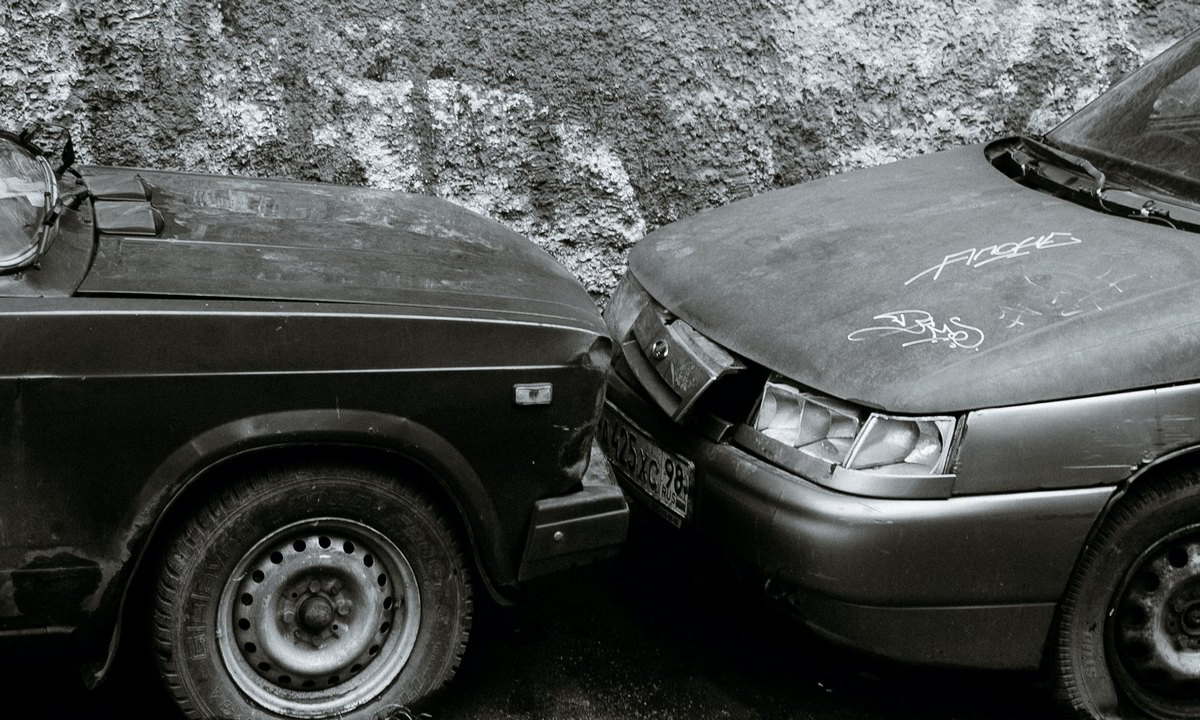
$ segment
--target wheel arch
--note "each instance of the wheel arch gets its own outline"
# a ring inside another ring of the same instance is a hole
[[[1200,446],[1189,446],[1170,451],[1137,468],[1120,484],[1098,516],[1077,559],[1068,584],[1058,605],[1043,661],[1059,701],[1074,714],[1100,717],[1127,717],[1127,709],[1139,717],[1193,717],[1195,706],[1182,710],[1170,703],[1189,701],[1154,695],[1154,682],[1149,689],[1150,700],[1145,700],[1147,688],[1134,680],[1120,680],[1116,674],[1130,675],[1109,660],[1121,653],[1110,645],[1108,619],[1124,617],[1117,606],[1117,594],[1144,583],[1131,581],[1134,573],[1144,570],[1143,558],[1164,541],[1183,532],[1195,533],[1195,503],[1200,497]],[[1166,512],[1170,518],[1148,532],[1143,528],[1160,520]],[[1097,578],[1113,578],[1111,585],[1097,587]],[[1153,592],[1159,585],[1145,585],[1142,592]],[[1180,503],[1193,504],[1180,512]],[[1109,561],[1115,555],[1126,560]],[[1143,619],[1142,626],[1154,626]]]
[[[1200,444],[1177,449],[1154,458],[1149,462],[1137,468],[1124,480],[1117,485],[1115,490],[1096,517],[1086,537],[1077,554],[1068,577],[1068,584],[1079,570],[1080,564],[1096,540],[1097,536],[1114,511],[1135,487],[1140,488],[1160,478],[1170,476],[1183,468],[1193,468],[1200,469]],[[1052,625],[1043,648],[1042,662],[1044,667],[1049,663],[1055,648],[1054,639],[1061,609],[1062,596],[1060,596]]]
[[[1135,469],[1126,479],[1119,483],[1116,489],[1094,521],[1076,560],[1076,566],[1112,512],[1132,489],[1153,482],[1158,478],[1172,474],[1178,470],[1185,467],[1200,468],[1200,443],[1168,452],[1154,458],[1149,462]]]
[[[496,553],[492,543],[476,541],[496,534],[500,522],[480,479],[466,458],[448,441],[428,427],[404,418],[371,411],[329,409],[280,412],[249,417],[211,428],[170,454],[148,479],[138,501],[139,510],[134,520],[119,533],[116,542],[131,549],[121,574],[111,585],[108,617],[102,621],[95,661],[84,670],[89,686],[101,682],[110,669],[118,651],[132,595],[152,582],[154,563],[168,533],[179,519],[226,481],[262,464],[317,459],[370,467],[394,475],[413,474],[462,535],[477,576],[493,600],[509,602],[503,588],[515,582],[513,572]]]

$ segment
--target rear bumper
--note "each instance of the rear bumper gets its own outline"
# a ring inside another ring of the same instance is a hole
[[[1091,528],[1113,492],[1111,487],[914,500],[860,497],[831,490],[765,462],[729,444],[710,441],[695,429],[676,424],[639,394],[617,372],[610,375],[607,413],[616,408],[664,447],[695,462],[692,514],[685,525],[709,537],[737,563],[760,574],[772,595],[785,603],[816,631],[850,646],[901,661],[964,667],[1025,669],[1039,665],[1058,601]],[[629,484],[633,498],[649,502]]]
[[[519,572],[519,580],[523,581],[533,577],[615,555],[626,538],[629,522],[629,508],[621,488],[616,484],[603,456],[593,444],[590,465],[581,489],[569,495],[540,500],[535,505]]]

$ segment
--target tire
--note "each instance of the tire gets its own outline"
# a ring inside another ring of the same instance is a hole
[[[1060,607],[1053,666],[1059,695],[1079,718],[1180,720],[1200,717],[1200,482],[1194,472],[1188,471],[1146,482],[1120,501],[1103,524],[1076,569]]]
[[[471,583],[455,533],[436,507],[413,489],[392,478],[356,468],[302,466],[263,473],[222,489],[185,523],[169,545],[161,567],[154,610],[153,638],[160,675],[187,718],[334,718],[356,720],[405,716],[402,709],[441,687],[454,674],[466,645],[471,619]]]

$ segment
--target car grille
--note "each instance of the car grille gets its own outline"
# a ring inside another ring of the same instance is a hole
[[[636,319],[631,333],[622,344],[622,352],[631,371],[647,393],[661,409],[678,421],[692,410],[703,393],[723,378],[747,369],[743,362],[707,338],[681,319],[673,317],[654,304],[646,306]]]

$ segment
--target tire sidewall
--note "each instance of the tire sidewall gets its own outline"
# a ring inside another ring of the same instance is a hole
[[[239,690],[229,676],[218,642],[218,612],[222,591],[239,562],[264,536],[276,529],[310,519],[330,517],[355,521],[370,526],[392,540],[411,566],[421,595],[420,625],[412,652],[395,680],[373,700],[335,716],[352,720],[371,718],[390,706],[406,704],[441,685],[457,657],[467,590],[458,552],[448,541],[445,527],[426,505],[398,485],[356,476],[325,475],[299,477],[258,487],[250,502],[212,514],[215,521],[204,527],[186,543],[175,543],[168,561],[180,567],[178,603],[171,616],[170,637],[178,680],[202,717],[247,717],[274,718],[280,716],[256,705]],[[191,557],[176,556],[182,552],[195,552]]]

